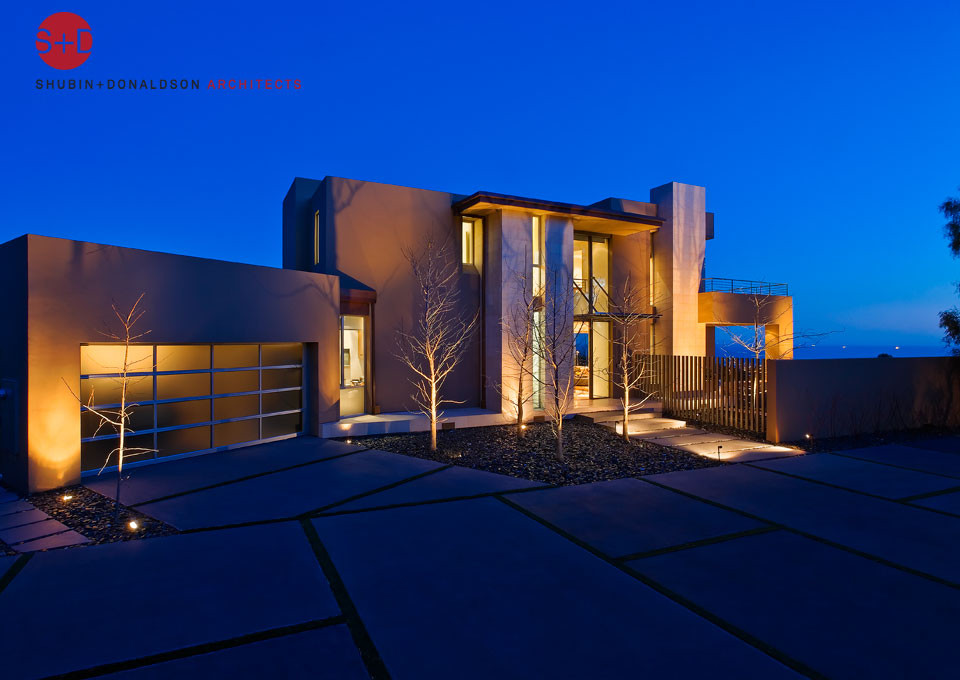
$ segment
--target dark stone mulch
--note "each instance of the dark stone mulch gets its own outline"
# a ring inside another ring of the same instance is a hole
[[[175,528],[125,506],[121,506],[116,521],[114,517],[115,507],[114,501],[81,485],[31,495],[26,499],[55,519],[89,539],[91,544],[97,544],[155,537],[179,533]],[[130,521],[136,521],[139,527],[133,531],[129,526]],[[64,500],[64,496],[71,496],[70,500]]]
[[[438,451],[429,451],[429,433],[378,435],[350,438],[352,443],[411,456],[557,485],[570,485],[716,466],[722,463],[667,447],[635,440],[628,443],[610,429],[599,425],[571,420],[564,422],[565,456],[562,462],[555,457],[556,440],[548,423],[529,423],[523,437],[519,439],[513,426],[497,426],[457,429],[438,432]]]

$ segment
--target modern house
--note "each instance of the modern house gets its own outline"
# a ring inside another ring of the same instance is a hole
[[[143,330],[151,330],[135,347],[138,364],[129,397],[136,401],[131,445],[156,450],[136,461],[151,462],[300,435],[321,435],[344,418],[411,410],[409,370],[396,355],[395,329],[412,318],[419,302],[405,252],[415,251],[428,238],[450,243],[459,268],[460,301],[466,314],[479,313],[480,324],[463,360],[447,384],[449,398],[496,416],[509,408],[502,385],[514,369],[505,347],[503,320],[518,297],[518,280],[559,281],[573,297],[570,341],[576,347],[576,397],[580,402],[618,397],[612,381],[611,297],[630,280],[646,289],[650,352],[704,357],[713,353],[716,325],[765,325],[772,358],[790,358],[793,302],[784,289],[767,289],[774,304],[759,313],[748,302],[753,283],[704,278],[706,242],[714,237],[714,216],[705,209],[705,188],[673,182],[650,190],[649,201],[614,198],[581,205],[483,192],[465,195],[330,177],[322,180],[295,178],[283,202],[283,267],[278,269],[29,235],[0,245],[0,282],[5,292],[4,324],[0,329],[0,470],[5,481],[26,492],[55,488],[100,471],[116,443],[115,433],[101,431],[82,403],[109,407],[119,400],[116,377],[120,349],[101,334],[114,318],[111,303],[126,309],[144,292]]]

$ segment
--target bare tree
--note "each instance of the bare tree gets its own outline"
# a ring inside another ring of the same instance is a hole
[[[131,345],[151,332],[150,330],[139,331],[134,328],[146,312],[140,306],[146,294],[142,293],[127,312],[121,312],[116,303],[112,303],[112,309],[120,325],[120,331],[108,330],[101,332],[103,336],[123,346],[122,360],[118,366],[105,366],[106,372],[113,373],[119,388],[120,398],[119,406],[115,408],[97,408],[94,390],[91,391],[86,404],[74,393],[83,410],[93,414],[99,421],[93,436],[97,435],[104,427],[112,427],[119,435],[118,446],[108,453],[100,470],[101,474],[109,464],[112,458],[116,455],[117,475],[114,520],[118,517],[120,505],[121,484],[123,477],[123,465],[127,458],[156,452],[154,449],[127,446],[126,438],[135,432],[130,426],[131,417],[138,404],[129,401],[129,389],[132,381],[141,378],[132,378],[130,374],[152,369],[152,366],[143,366],[146,357],[137,358],[131,357]]]
[[[413,400],[430,421],[430,450],[437,450],[437,426],[444,405],[464,403],[442,397],[444,383],[462,359],[477,324],[478,316],[465,317],[459,307],[458,267],[448,242],[440,242],[431,237],[415,250],[405,248],[402,253],[410,264],[418,293],[417,303],[419,308],[414,322],[409,330],[402,326],[397,330],[398,358],[406,364],[413,374],[411,381],[415,389]]]
[[[534,336],[534,316],[542,305],[543,290],[535,290],[530,276],[518,271],[515,277],[515,298],[501,322],[504,341],[510,361],[510,371],[506,372],[501,381],[496,387],[498,392],[505,401],[509,402],[516,419],[515,424],[517,436],[523,436],[526,407],[534,399],[536,378],[533,368]]]
[[[644,310],[649,304],[649,290],[637,285],[628,274],[623,283],[610,298],[611,311],[609,318],[613,332],[612,340],[615,366],[611,382],[619,388],[621,409],[622,435],[625,441],[629,441],[629,420],[631,412],[643,406],[654,395],[648,391],[638,402],[631,403],[631,394],[645,380],[649,365],[645,360],[651,353],[649,334],[653,314]]]
[[[573,312],[574,308],[573,287],[569,272],[556,270],[547,274],[551,280],[543,299],[542,320],[533,327],[535,349],[543,364],[543,382],[545,387],[544,410],[550,421],[556,440],[556,455],[559,460],[564,459],[563,422],[574,403],[574,368],[575,349],[573,331]]]

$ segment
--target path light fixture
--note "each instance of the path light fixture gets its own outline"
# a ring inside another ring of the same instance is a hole
[[[717,450],[718,462],[722,462],[721,453],[722,445],[717,445]]]

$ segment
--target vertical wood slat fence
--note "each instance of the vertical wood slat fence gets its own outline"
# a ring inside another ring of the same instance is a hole
[[[642,372],[640,389],[662,401],[664,414],[682,419],[689,419],[736,429],[766,437],[767,373],[764,359],[725,357],[651,355],[642,358]]]

